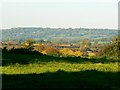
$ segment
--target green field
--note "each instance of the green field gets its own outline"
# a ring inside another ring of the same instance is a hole
[[[78,63],[74,63],[58,62],[53,61],[49,62],[43,62],[35,63],[24,65],[17,64],[6,66],[1,67],[2,69],[2,73],[5,74],[30,74],[35,73],[37,74],[49,72],[57,72],[58,70],[62,70],[66,72],[76,72],[89,70],[93,70],[107,72],[118,72],[118,63],[108,63],[104,64],[100,63],[92,64],[94,63],[86,63],[82,64]]]
[[[46,63],[40,62],[41,63],[36,63],[24,65],[17,64],[13,65],[5,66],[2,67],[3,77],[3,88],[96,88],[105,88],[110,89],[108,88],[115,90],[120,89],[118,85],[118,64],[116,63],[102,64],[98,63],[94,64],[90,63],[82,64],[72,63],[74,64],[62,62],[50,62]]]
[[[3,83],[2,81],[3,88],[2,86],[3,90],[5,88],[90,88],[94,89],[101,88],[116,90],[119,90],[120,88],[118,84],[119,79],[118,62],[113,62],[112,60],[108,60],[104,58],[100,59],[91,58],[91,59],[76,57],[56,57],[44,55],[40,55],[42,54],[36,52],[32,53],[33,52],[26,54],[17,54],[12,52],[6,51],[2,53],[2,62],[3,66],[0,67],[0,70],[2,70],[2,75]]]

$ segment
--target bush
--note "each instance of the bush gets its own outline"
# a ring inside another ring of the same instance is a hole
[[[60,54],[60,52],[56,49],[48,47],[46,48],[41,52],[44,54],[48,55],[59,56]]]
[[[46,47],[42,45],[37,45],[39,46],[35,46],[34,49],[35,50],[40,52],[44,51]]]
[[[78,56],[76,57],[81,56],[83,55],[83,52],[77,51],[75,53],[74,51],[74,56]]]
[[[74,53],[71,49],[67,48],[64,48],[59,51],[62,55],[67,56],[73,56],[74,54]]]

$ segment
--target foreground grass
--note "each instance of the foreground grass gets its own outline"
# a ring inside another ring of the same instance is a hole
[[[94,64],[92,63],[80,64],[74,63],[56,62],[38,62],[40,63],[35,63],[23,65],[17,64],[6,66],[1,67],[2,71],[2,75],[3,83],[2,82],[3,88],[42,88],[75,88],[84,89],[89,88],[93,90],[100,88],[107,90],[120,90],[119,83],[119,76],[118,67],[118,63],[110,63],[106,64],[98,63]]]
[[[1,70],[2,68],[2,77],[3,81],[2,86],[3,84],[3,89],[6,88],[81,88],[85,89],[84,88],[96,89],[101,88],[107,90],[119,90],[120,88],[118,83],[119,80],[118,63],[104,63],[106,64],[100,63],[86,63],[82,64],[78,63],[57,62],[51,61],[53,62],[38,62],[34,63],[26,64],[25,65],[16,63],[17,64],[13,64],[6,66],[0,67]]]
[[[2,54],[3,58],[2,57],[3,66],[0,66],[0,71],[2,70],[1,75],[2,73],[2,83],[3,87],[1,88],[92,88],[95,90],[98,88],[107,88],[104,90],[120,90],[120,88],[118,84],[119,78],[118,63],[116,62],[110,62],[109,60],[103,59],[88,59],[82,58],[76,57],[78,58],[72,57],[63,58],[47,56],[36,54],[20,54],[12,53],[7,51]]]
[[[57,62],[53,61],[51,62],[42,62],[32,63],[24,65],[18,64],[19,63],[15,64],[12,64],[8,66],[6,66],[0,67],[1,70],[2,68],[2,73],[5,74],[25,74],[36,73],[36,74],[48,72],[55,72],[59,70],[62,70],[68,72],[76,72],[80,71],[93,70],[101,71],[106,72],[118,72],[118,65],[117,61],[116,63],[104,63],[106,64],[100,63],[86,63],[82,64],[78,63],[73,63],[61,62]]]

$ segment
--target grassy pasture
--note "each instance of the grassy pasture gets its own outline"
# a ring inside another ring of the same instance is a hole
[[[89,88],[93,89],[102,88],[115,90],[119,90],[120,88],[118,82],[119,84],[119,71],[118,62],[113,61],[108,59],[103,58],[99,59],[91,58],[71,57],[56,57],[43,55],[39,53],[35,52],[27,53],[21,54],[23,53],[16,53],[8,51],[3,51],[2,56],[2,65],[4,65],[0,67],[0,70],[2,70],[1,75],[2,73],[2,78],[3,84],[2,82],[3,88],[2,86],[3,90],[5,88]]]

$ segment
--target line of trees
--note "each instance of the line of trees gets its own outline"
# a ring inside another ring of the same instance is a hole
[[[84,48],[89,47],[89,48],[93,47],[89,41],[88,40],[84,40],[80,45],[80,49],[79,49],[76,51],[72,50],[69,48],[64,48],[59,50],[48,46],[47,45],[43,45],[37,42],[32,39],[29,39],[27,40],[23,43],[24,47],[25,48],[32,51],[36,51],[35,50],[43,54],[55,56],[71,56],[80,57],[84,56],[88,57],[86,56],[102,57],[113,59],[119,60],[120,52],[120,38],[116,36],[116,38],[115,36],[112,40],[112,43],[111,44],[107,44],[102,46],[98,46],[99,48],[97,53],[96,54],[92,53],[87,53],[82,49],[86,49]],[[35,47],[35,43],[37,44]]]

